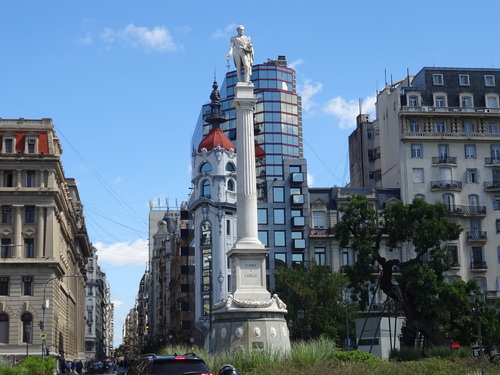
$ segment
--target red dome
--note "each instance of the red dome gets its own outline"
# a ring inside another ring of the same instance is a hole
[[[219,128],[213,127],[200,143],[198,147],[198,153],[204,148],[209,151],[218,146],[222,147],[226,150],[235,149],[235,147],[231,140],[227,137],[223,131]]]

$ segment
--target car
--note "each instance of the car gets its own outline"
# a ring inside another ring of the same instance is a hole
[[[126,374],[129,375],[148,375],[152,374],[157,375],[213,375],[203,359],[194,353],[188,353],[181,355],[157,355],[152,353],[148,353],[139,357],[129,368]]]
[[[89,364],[87,370],[87,374],[105,374],[108,372],[109,368],[109,366],[103,362],[97,361],[98,362],[93,362]]]

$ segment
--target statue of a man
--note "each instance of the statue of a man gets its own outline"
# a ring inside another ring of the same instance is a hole
[[[227,61],[233,54],[233,58],[239,82],[250,82],[250,78],[252,71],[252,66],[254,58],[254,54],[253,45],[249,36],[244,35],[244,26],[240,25],[236,28],[238,35],[234,36],[230,38],[230,47],[227,56]],[[242,79],[241,72],[242,66],[244,69],[244,80]]]

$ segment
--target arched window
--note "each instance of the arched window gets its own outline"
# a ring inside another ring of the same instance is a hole
[[[207,198],[211,198],[211,187],[210,182],[209,180],[205,180],[202,182],[201,195],[201,196]]]
[[[230,191],[234,191],[235,189],[234,182],[231,178],[229,181],[228,179],[227,188]]]
[[[26,343],[32,343],[32,315],[29,313],[23,313],[21,317],[22,327],[22,332],[23,342]]]
[[[416,199],[421,199],[425,201],[425,195],[421,194],[417,194],[413,197]]]
[[[8,341],[9,335],[9,318],[7,314],[5,313],[0,313],[0,344],[7,344],[10,342]]]
[[[202,230],[201,242],[201,246],[210,246],[211,244],[211,224],[209,221],[205,221],[202,223],[201,232]]]
[[[212,167],[211,163],[207,162],[203,163],[200,167],[200,173],[212,171]]]
[[[235,167],[233,163],[229,162],[226,165],[226,171],[230,171],[231,172],[235,171]]]

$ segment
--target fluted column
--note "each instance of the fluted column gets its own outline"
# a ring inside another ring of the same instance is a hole
[[[255,161],[255,152],[254,129],[253,114],[257,100],[253,93],[253,85],[238,83],[235,88],[235,98],[232,103],[236,110],[237,152],[238,167],[237,176],[237,211],[238,215],[237,226],[237,240],[233,248],[255,249],[264,247],[258,238],[257,201]]]
[[[36,218],[36,222],[37,230],[35,244],[36,247],[35,256],[39,258],[43,257],[45,255],[43,250],[44,240],[44,235],[43,237],[44,229],[43,231],[44,225],[44,207],[37,207]]]

